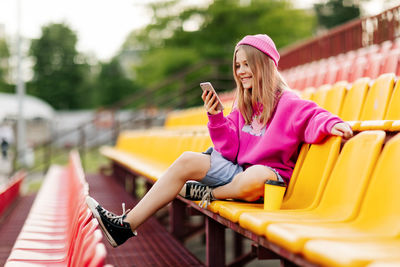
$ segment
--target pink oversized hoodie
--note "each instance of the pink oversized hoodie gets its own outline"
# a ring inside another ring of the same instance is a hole
[[[298,156],[299,147],[303,142],[308,143],[317,143],[322,141],[325,137],[329,135],[332,128],[336,123],[343,122],[340,118],[323,109],[313,102],[301,99],[294,93],[290,91],[284,91],[278,102],[272,117],[263,129],[254,119],[252,125],[246,125],[244,118],[236,107],[228,116],[224,117],[222,112],[214,115],[208,114],[209,118],[208,127],[210,135],[216,150],[222,154],[225,158],[246,168],[253,165],[264,165],[276,169],[288,185]]]

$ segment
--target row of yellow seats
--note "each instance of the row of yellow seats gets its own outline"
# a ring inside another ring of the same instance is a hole
[[[304,99],[312,100],[321,106],[334,114],[338,115],[346,121],[351,122],[354,130],[375,129],[367,123],[361,126],[361,121],[382,120],[395,120],[400,119],[400,86],[399,82],[395,83],[395,74],[390,73],[380,75],[377,79],[372,81],[368,78],[361,78],[350,84],[344,81],[337,82],[333,85],[324,85],[317,88],[308,88],[300,92]],[[202,106],[188,109],[171,112],[167,117],[165,123],[166,127],[206,125],[208,120]],[[224,114],[227,115],[231,111],[232,103],[225,103],[225,107]],[[389,129],[391,122],[386,122],[382,127]]]
[[[322,107],[335,114],[340,116],[343,120],[348,121],[352,126],[354,130],[367,130],[380,129],[389,130],[394,120],[400,120],[400,82],[396,81],[395,74],[390,73],[380,75],[377,79],[372,81],[368,78],[361,78],[357,80],[350,85],[344,81],[338,82],[333,85],[323,85],[316,90],[313,88],[306,89],[299,94],[305,99],[312,100]],[[379,120],[381,121],[378,123],[374,121]]]
[[[186,126],[196,126],[201,125],[205,126],[208,122],[208,118],[203,106],[199,107],[190,108],[183,110],[178,110],[171,112],[168,114],[164,124],[166,128]],[[232,106],[232,102],[224,102],[224,115],[228,115],[231,111]]]
[[[133,154],[147,159],[152,160],[168,165],[172,164],[184,151],[191,151],[200,152],[205,150],[212,145],[211,140],[207,132],[202,132],[168,131],[163,131],[123,132],[119,135],[115,148],[118,150]]]
[[[310,261],[325,266],[363,266],[376,260],[400,260],[400,204],[400,170],[397,165],[400,154],[400,133],[393,137],[393,132],[375,131],[363,131],[347,141],[342,147],[341,137],[330,137],[324,143],[308,146],[303,146],[302,153],[296,165],[296,176],[289,185],[281,210],[274,212],[264,212],[262,204],[244,203],[225,201],[215,201],[210,204],[209,209],[259,235],[293,253],[300,253]],[[394,123],[400,130],[400,120]],[[385,145],[382,152],[384,141],[390,139]]]

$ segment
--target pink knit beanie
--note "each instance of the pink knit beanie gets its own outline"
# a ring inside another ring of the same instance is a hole
[[[278,66],[278,62],[280,58],[280,56],[273,41],[268,35],[264,34],[258,34],[256,35],[248,35],[246,36],[240,41],[238,43],[235,50],[237,49],[239,45],[249,45],[254,47],[266,54],[273,60],[277,68]]]

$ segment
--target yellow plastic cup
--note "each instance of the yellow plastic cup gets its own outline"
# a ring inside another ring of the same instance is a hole
[[[273,180],[267,180],[265,184],[264,199],[264,210],[268,211],[279,210],[281,206],[284,194],[286,189],[286,185],[284,182]]]

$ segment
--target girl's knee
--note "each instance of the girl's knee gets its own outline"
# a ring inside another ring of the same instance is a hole
[[[183,167],[187,167],[190,166],[195,165],[196,162],[199,161],[199,153],[189,151],[185,151],[179,156],[175,162],[178,166],[179,165]]]
[[[204,177],[210,167],[210,163],[209,156],[199,153],[188,151],[184,151],[178,158],[171,167],[174,167],[178,171],[183,174],[182,177],[189,179],[194,179]]]

